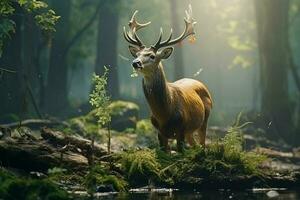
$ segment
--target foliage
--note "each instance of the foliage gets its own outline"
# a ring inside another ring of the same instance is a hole
[[[3,169],[0,169],[0,194],[1,198],[8,199],[22,199],[27,200],[40,199],[57,200],[61,200],[70,199],[70,198],[66,191],[61,189],[56,185],[50,181],[45,179],[41,180],[37,180],[26,178],[22,178],[18,177],[7,171]]]
[[[228,66],[231,68],[238,66],[245,68],[252,66],[257,58],[254,57],[255,50],[257,46],[255,39],[256,30],[255,28],[255,24],[249,16],[254,16],[254,10],[248,1],[236,0],[231,1],[230,4],[219,1],[212,0],[207,3],[210,8],[208,8],[215,11],[213,16],[218,22],[216,28],[218,35],[225,39],[227,46],[233,50],[235,54],[232,59],[232,63]],[[240,11],[243,10],[243,13]]]
[[[8,39],[10,39],[11,35],[15,32],[15,28],[16,24],[11,18],[16,12],[15,6],[19,6],[27,14],[33,15],[36,23],[41,30],[45,33],[50,34],[55,31],[54,27],[59,18],[53,10],[49,9],[47,4],[43,1],[33,0],[19,0],[15,1],[11,0],[1,0],[0,5],[0,14],[1,18],[0,23],[0,57],[3,50],[4,42]]]
[[[13,20],[5,19],[0,19],[0,57],[1,57],[3,46],[4,48],[4,41],[7,39],[9,39],[11,34],[15,33],[15,22]]]
[[[108,68],[104,67],[104,73],[101,77],[95,74],[93,76],[94,89],[90,95],[90,103],[96,110],[95,116],[98,117],[98,123],[100,127],[107,125],[111,120],[111,112],[109,107],[110,103],[110,98],[107,93],[106,88],[107,82]]]
[[[96,192],[96,189],[97,185],[107,185],[111,184],[115,190],[120,191],[126,191],[128,186],[128,183],[120,176],[118,176],[111,174],[111,172],[106,168],[103,166],[97,165],[93,167],[85,177],[85,185],[87,189],[88,193],[92,194]]]

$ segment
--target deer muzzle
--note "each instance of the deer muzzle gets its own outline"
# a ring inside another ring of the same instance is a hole
[[[133,68],[137,70],[138,69],[142,69],[143,67],[142,63],[139,59],[135,59],[135,61],[134,59],[132,64]]]

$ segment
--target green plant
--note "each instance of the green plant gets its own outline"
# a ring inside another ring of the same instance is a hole
[[[104,65],[104,73],[101,77],[95,74],[93,76],[94,89],[90,95],[90,103],[95,109],[95,116],[96,116],[98,120],[97,120],[99,128],[101,128],[105,126],[108,128],[108,153],[110,153],[110,149],[111,137],[109,125],[111,121],[111,111],[109,107],[110,103],[110,98],[106,90],[108,72],[109,70]],[[93,135],[92,138],[92,147],[93,147],[95,135]]]
[[[49,9],[47,4],[43,1],[33,0],[19,0],[15,1],[11,0],[1,0],[0,5],[0,17],[1,15],[0,23],[0,58],[2,53],[5,41],[11,38],[11,35],[15,33],[15,27],[16,25],[14,21],[9,18],[16,12],[15,6],[13,5],[18,4],[21,9],[25,11],[25,13],[32,14],[38,27],[46,34],[50,34],[55,32],[55,25],[60,17],[56,15],[56,14],[53,10]]]

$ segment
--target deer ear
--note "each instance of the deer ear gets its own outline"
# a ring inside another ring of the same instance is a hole
[[[131,46],[130,44],[129,49],[129,50],[132,55],[132,56],[136,58],[137,56],[137,52],[141,50],[137,47]]]
[[[172,53],[174,49],[173,47],[169,47],[167,48],[166,48],[158,52],[159,57],[162,59],[167,59]]]

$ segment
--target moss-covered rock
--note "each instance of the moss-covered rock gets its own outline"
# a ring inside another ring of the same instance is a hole
[[[123,131],[131,128],[135,130],[138,117],[139,108],[138,105],[132,102],[122,101],[113,101],[109,106],[111,113],[112,120],[111,121],[111,129],[118,131]],[[96,110],[91,110],[88,114],[71,119],[67,122],[71,125],[69,128],[64,129],[64,132],[69,132],[71,133],[75,131],[83,135],[90,135],[102,136],[106,134],[101,134],[104,132],[99,129],[96,116]]]
[[[138,118],[139,109],[138,105],[132,102],[124,101],[115,101],[111,103],[109,107],[112,115],[111,128],[118,131],[124,131],[125,129],[132,128],[136,129],[136,125]]]
[[[158,147],[157,131],[156,130],[149,119],[143,119],[139,121],[138,120],[136,127],[135,133],[137,134],[136,143],[137,146],[144,147],[154,148]]]

